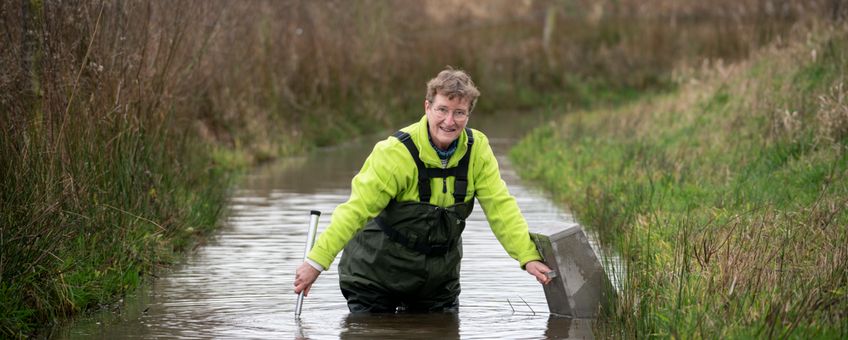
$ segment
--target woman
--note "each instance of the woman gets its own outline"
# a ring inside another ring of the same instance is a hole
[[[466,72],[448,68],[429,81],[424,103],[425,114],[420,121],[404,128],[377,144],[352,182],[352,192],[349,200],[336,208],[328,228],[319,237],[307,260],[296,270],[295,293],[307,292],[320,273],[328,268],[340,250],[345,249],[339,266],[340,286],[351,312],[393,312],[401,310],[430,312],[455,311],[458,307],[460,261],[462,256],[460,236],[477,197],[496,237],[510,256],[519,261],[521,267],[545,285],[551,280],[544,274],[550,272],[529,237],[527,224],[500,175],[497,163],[485,135],[466,126],[480,93]]]

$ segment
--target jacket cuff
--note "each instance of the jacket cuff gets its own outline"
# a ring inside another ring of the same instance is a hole
[[[526,264],[532,261],[539,261],[544,263],[544,262],[541,257],[537,255],[533,255],[523,259],[520,262],[520,266],[522,270],[526,270],[525,268]]]
[[[323,270],[327,270],[335,258],[324,254],[323,252],[319,251],[318,247],[314,247],[307,255],[307,260],[310,260],[319,265]]]
[[[306,261],[308,264],[320,272],[323,272],[324,270],[323,266],[322,266],[317,262],[311,259],[307,258]]]

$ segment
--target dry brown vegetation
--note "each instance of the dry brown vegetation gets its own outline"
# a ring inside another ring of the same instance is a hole
[[[676,65],[706,58],[735,59],[784,32],[800,16],[842,13],[826,1],[669,1],[583,1],[489,1],[478,3],[455,1],[412,2],[406,1],[250,1],[236,2],[216,1],[64,3],[21,1],[4,3],[3,12],[4,37],[2,103],[9,115],[3,119],[23,121],[34,104],[55,122],[67,113],[151,115],[154,111],[171,111],[205,137],[231,144],[268,147],[284,136],[320,138],[325,144],[375,126],[384,127],[417,113],[422,83],[446,64],[468,69],[484,87],[483,110],[533,107],[553,93],[585,101],[589,91],[616,88],[644,89],[668,84],[667,73]],[[325,126],[334,126],[342,137],[321,137]]]

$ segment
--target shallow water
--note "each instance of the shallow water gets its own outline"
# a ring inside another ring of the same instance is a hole
[[[293,318],[296,295],[292,293],[293,272],[302,261],[310,210],[320,210],[319,233],[328,225],[334,208],[348,198],[350,180],[380,136],[290,159],[257,169],[242,182],[230,201],[229,212],[221,228],[206,244],[187,255],[182,263],[171,268],[126,298],[120,310],[103,312],[78,322],[57,334],[62,338],[408,338],[592,338],[591,322],[550,316],[542,287],[509,257],[492,234],[479,205],[468,219],[463,239],[460,306],[458,314],[351,315],[338,288],[337,260],[330,269],[322,274],[305,300],[301,319]],[[502,174],[529,223],[571,222],[571,217],[550,202],[542,192],[524,186],[512,170],[504,154],[521,133],[520,127],[514,124],[504,129],[503,120],[493,117],[482,120],[478,126],[492,138],[493,148],[501,163]]]

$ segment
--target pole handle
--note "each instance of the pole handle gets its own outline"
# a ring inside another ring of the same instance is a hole
[[[306,262],[308,254],[311,250],[314,244],[316,236],[317,231],[318,219],[321,214],[321,212],[317,210],[310,210],[310,222],[309,227],[307,231],[307,238],[304,252],[303,261]],[[303,302],[305,294],[305,290],[299,293],[296,303],[295,310],[295,316],[296,318],[300,316]]]

